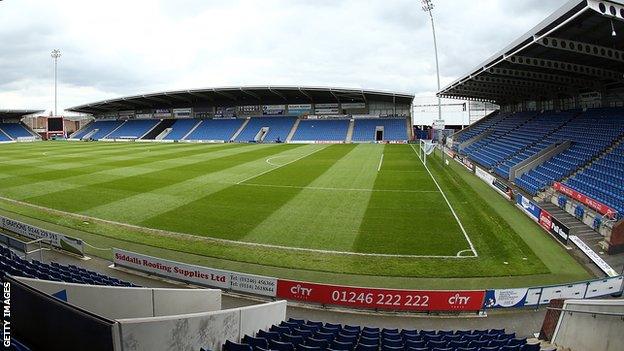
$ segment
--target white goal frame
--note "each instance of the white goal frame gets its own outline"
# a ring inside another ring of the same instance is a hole
[[[420,139],[419,142],[419,156],[424,165],[426,166],[427,162],[427,156],[434,152],[436,147],[437,147],[437,142],[433,140],[427,139]]]

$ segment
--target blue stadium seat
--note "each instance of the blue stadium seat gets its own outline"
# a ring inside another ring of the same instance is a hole
[[[105,137],[107,139],[139,139],[160,123],[160,120],[148,119],[143,120],[128,120],[124,123],[118,128]]]
[[[350,122],[349,120],[301,120],[292,139],[294,141],[345,141]]]
[[[264,137],[263,142],[267,143],[279,141],[284,142],[287,138],[294,125],[297,118],[290,116],[281,116],[277,117],[273,116],[269,116],[265,117],[252,117],[245,127],[237,137],[235,141],[244,142],[255,142],[255,139],[259,132],[264,128],[268,128],[268,131]]]
[[[357,142],[370,142],[376,140],[376,133],[377,127],[383,127],[383,141],[405,141],[409,140],[406,121],[404,118],[379,118],[377,119],[355,119],[353,132],[352,141]]]
[[[163,140],[181,140],[201,121],[196,119],[177,119],[170,128],[173,129],[165,136]]]
[[[0,123],[0,138],[4,136],[2,132],[3,132],[13,139],[17,139],[21,137],[34,137],[34,135],[29,132],[21,123]],[[1,141],[7,141],[11,139],[6,139]]]
[[[203,119],[194,131],[186,137],[185,140],[201,140],[224,141],[229,141],[242,125],[244,121],[243,119]]]
[[[253,349],[250,345],[246,344],[241,344],[237,343],[227,340],[223,346],[223,351],[253,351]]]
[[[60,281],[83,284],[133,287],[137,285],[95,272],[71,265],[66,266],[55,263],[47,264],[34,260],[30,261],[20,258],[8,248],[0,246],[0,274],[5,275],[9,274],[14,276],[18,276],[45,280]]]

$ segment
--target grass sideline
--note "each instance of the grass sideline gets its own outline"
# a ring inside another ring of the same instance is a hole
[[[0,208],[14,218],[19,213],[26,222],[36,221],[43,226],[61,225],[66,232],[84,239],[95,247],[119,247],[167,258],[215,267],[288,278],[373,286],[447,288],[462,286],[471,287],[515,286],[564,282],[589,278],[589,274],[535,224],[478,179],[453,162],[447,167],[443,167],[440,159],[430,158],[429,167],[445,192],[473,241],[481,257],[472,259],[430,259],[366,258],[337,255],[325,255],[298,253],[266,248],[249,248],[212,242],[206,237],[178,237],[162,236],[100,222],[85,222],[78,217],[65,216],[28,206],[2,201]],[[390,190],[405,178],[395,176],[404,173],[416,176],[419,170],[413,165],[416,161],[403,151],[412,149],[404,145],[393,146],[366,145],[368,155],[381,149],[384,155],[383,172],[374,176],[374,186],[379,190]],[[324,181],[346,182],[354,176],[347,177],[338,169],[333,169],[337,163],[334,153],[341,155],[339,163],[348,156],[354,157],[353,150],[364,146],[342,145],[338,147],[316,146],[313,163],[324,169],[288,186],[301,186]],[[384,216],[389,217],[387,208],[394,210],[406,197],[386,197],[384,192],[369,192],[370,199],[362,221],[380,220],[383,226]],[[254,184],[270,184],[296,176],[302,162],[307,169],[311,163],[300,161],[253,179]],[[260,162],[269,150],[301,154],[295,146],[256,146],[242,154],[260,153]],[[79,167],[94,161],[82,157],[81,146],[72,145],[58,157],[73,161],[77,158],[86,161],[74,162]],[[123,155],[124,149],[134,149],[135,145],[121,146],[91,144],[92,152],[108,155],[112,153]],[[173,157],[185,152],[196,158],[193,148],[174,145],[162,150]],[[250,148],[250,146],[213,146],[211,153],[233,153],[239,148]],[[396,228],[403,228],[415,220],[409,216],[399,216]],[[232,194],[229,185],[219,199],[236,198],[236,193]],[[110,258],[109,252],[89,249],[90,254]],[[370,157],[376,171],[380,158]],[[227,166],[240,169],[240,162],[230,162]],[[279,202],[292,204],[291,192],[284,192],[289,201]],[[366,176],[369,172],[364,172],[358,180],[371,182]],[[128,160],[104,161],[109,162],[121,162],[125,165],[134,164]],[[309,189],[297,189],[296,197]],[[258,162],[252,162],[254,171],[258,170]],[[345,198],[341,204],[348,203],[354,199]],[[285,213],[275,219],[289,218]],[[393,151],[398,155],[393,164]],[[142,159],[143,168],[149,161]],[[368,162],[356,162],[364,167]],[[313,201],[327,200],[327,196]],[[410,199],[417,206],[419,201]],[[274,211],[281,211],[283,205]],[[413,207],[405,206],[397,210]]]

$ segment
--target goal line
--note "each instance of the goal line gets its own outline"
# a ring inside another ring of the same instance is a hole
[[[478,257],[478,254],[473,244],[464,227],[452,206],[449,201],[446,195],[433,175],[426,164],[426,158],[427,154],[431,154],[435,148],[435,144],[431,143],[433,145],[433,149],[430,152],[426,147],[422,149],[424,157],[418,152],[411,143],[410,145],[414,152],[417,153],[420,160],[423,165],[438,189],[442,195],[446,203],[452,214],[459,226],[464,236],[470,247],[469,251],[472,251],[474,257]],[[463,250],[458,253],[458,255],[466,251],[467,250]],[[425,146],[425,143],[421,143],[421,145]]]

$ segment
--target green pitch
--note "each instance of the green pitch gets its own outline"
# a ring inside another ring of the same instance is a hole
[[[135,248],[139,244],[145,253],[214,266],[271,274],[271,267],[279,267],[287,277],[298,270],[358,275],[421,277],[478,277],[519,275],[528,276],[553,274],[552,264],[535,253],[544,249],[523,238],[522,232],[533,223],[512,223],[481,194],[466,182],[457,165],[444,166],[441,160],[431,157],[428,171],[419,159],[415,145],[293,145],[90,143],[41,142],[43,143],[0,145],[0,196],[21,202],[2,202],[1,209],[63,226],[94,246]],[[556,244],[546,241],[550,256],[557,256],[557,264],[570,264],[572,275],[587,276]],[[93,253],[106,256],[104,251]]]

